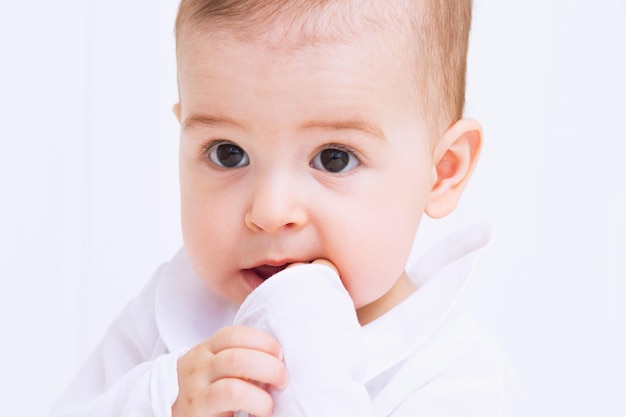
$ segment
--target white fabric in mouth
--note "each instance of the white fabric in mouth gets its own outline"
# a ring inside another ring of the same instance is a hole
[[[336,272],[328,266],[315,264],[304,264],[281,271],[262,284],[247,297],[236,314],[234,324],[254,327],[273,335],[283,347],[285,363],[289,373],[289,385],[283,390],[270,390],[274,401],[274,417],[349,415],[372,416],[371,402],[363,381],[364,374],[363,337],[353,303]],[[365,405],[363,410],[354,409],[360,404]],[[340,401],[328,401],[334,398]]]

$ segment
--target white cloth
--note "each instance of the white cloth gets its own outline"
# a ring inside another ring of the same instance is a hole
[[[479,251],[488,242],[489,234],[482,226],[457,232],[428,251],[408,274],[419,289],[406,300],[378,319],[355,331],[351,340],[363,340],[336,374],[351,388],[359,381],[349,402],[337,391],[298,391],[300,385],[317,384],[326,378],[317,379],[317,371],[331,372],[330,363],[318,364],[332,352],[320,350],[317,358],[299,371],[291,361],[298,353],[285,350],[286,362],[291,377],[284,404],[295,400],[303,404],[326,403],[325,416],[501,416],[514,415],[518,394],[515,380],[498,344],[472,319],[454,309]],[[234,322],[238,307],[209,291],[195,275],[182,249],[169,263],[159,269],[139,297],[132,301],[112,325],[102,341],[49,416],[146,416],[169,417],[178,392],[176,368],[176,359],[191,347],[209,337],[218,329]],[[255,322],[254,310],[263,311],[263,298],[254,294],[266,291],[269,298],[287,290],[276,280],[277,293],[271,290],[274,278],[289,278],[287,269],[262,285],[243,303],[238,320]],[[333,309],[343,310],[340,294],[330,279],[327,283],[306,279],[322,297],[330,293],[338,297]],[[307,336],[306,326],[294,326],[294,331]],[[291,324],[281,322],[279,340]],[[297,414],[281,415],[320,417],[312,414]],[[348,324],[352,319],[342,313],[341,318]],[[327,271],[318,270],[314,274],[326,275]],[[363,388],[367,391],[369,398],[363,397]]]
[[[265,282],[249,295],[240,308],[234,320],[235,324],[258,328],[274,336],[283,348],[286,366],[289,371],[289,385],[283,390],[272,390],[274,401],[273,417],[340,416],[375,417],[370,398],[365,386],[362,330],[357,318],[353,303],[335,271],[325,265],[309,264],[284,270]],[[328,401],[323,399],[338,397],[343,401]]]

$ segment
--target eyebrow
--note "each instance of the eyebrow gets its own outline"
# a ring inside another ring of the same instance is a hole
[[[388,141],[383,131],[376,125],[360,119],[345,119],[347,120],[325,121],[314,121],[306,123],[303,127],[305,129],[320,129],[330,131],[339,131],[346,130],[362,132],[376,139],[383,141]]]
[[[227,117],[221,117],[210,115],[191,115],[184,120],[182,126],[185,131],[200,127],[221,127],[226,126],[237,127],[241,127],[241,125],[235,121]]]
[[[315,120],[306,123],[301,126],[302,129],[319,129],[329,131],[355,131],[367,134],[367,135],[384,142],[388,141],[385,134],[377,125],[358,119],[347,119],[345,120],[337,120],[319,121]],[[225,126],[234,127],[242,127],[241,124],[227,117],[197,114],[198,115],[192,115],[186,118],[183,123],[183,130],[189,130],[200,127],[221,127]]]

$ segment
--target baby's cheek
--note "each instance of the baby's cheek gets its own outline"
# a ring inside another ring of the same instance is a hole
[[[347,273],[340,277],[343,284],[352,299],[356,309],[358,309],[374,301],[379,298],[377,289],[378,283],[370,278],[365,272],[355,271],[352,273]]]
[[[381,262],[369,265],[362,264],[360,269],[355,270],[355,274],[347,275],[341,278],[350,295],[357,309],[376,301],[389,292],[404,274],[404,264],[399,260],[395,260],[392,265]]]

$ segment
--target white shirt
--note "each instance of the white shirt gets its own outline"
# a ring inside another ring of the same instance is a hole
[[[178,392],[176,362],[179,356],[223,327],[234,323],[255,326],[274,334],[283,346],[290,382],[284,392],[274,392],[276,417],[319,416],[514,416],[519,396],[515,379],[496,341],[472,319],[455,309],[480,249],[489,241],[489,232],[483,227],[473,227],[450,236],[425,253],[408,274],[418,289],[407,299],[379,318],[360,328],[349,297],[330,268],[312,265],[285,270],[257,288],[239,307],[215,295],[197,278],[182,248],[168,264],[159,268],[142,293],[125,308],[53,410],[51,416],[144,416],[169,417]],[[310,314],[323,302],[323,314]],[[302,279],[295,285],[295,276]]]

